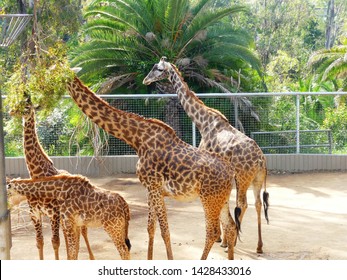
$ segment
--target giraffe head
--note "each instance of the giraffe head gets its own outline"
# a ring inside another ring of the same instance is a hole
[[[26,200],[26,196],[19,194],[16,190],[12,183],[10,178],[6,177],[7,193],[8,202],[9,206],[10,209],[17,205],[19,205],[22,201]]]
[[[143,84],[148,85],[154,82],[168,78],[169,72],[170,67],[171,69],[171,65],[170,63],[166,61],[166,57],[162,57],[160,60],[160,62],[154,65],[152,69],[144,79],[143,82]]]
[[[29,118],[31,117],[34,110],[35,109],[31,101],[31,99],[29,95],[27,95],[24,101],[20,101],[22,102],[17,106],[14,109],[10,110],[9,114],[14,117],[23,117],[24,119]]]

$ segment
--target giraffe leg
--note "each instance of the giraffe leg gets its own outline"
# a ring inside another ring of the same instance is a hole
[[[130,249],[126,243],[127,236],[126,231],[126,223],[124,219],[125,218],[120,218],[118,219],[112,223],[104,224],[104,229],[108,234],[113,241],[120,255],[122,260],[130,260]]]
[[[36,245],[38,249],[39,253],[39,259],[42,260],[44,259],[43,254],[44,241],[42,231],[42,218],[40,213],[38,212],[40,211],[34,211],[30,206],[30,216],[32,221],[34,225],[36,236]]]
[[[59,256],[60,238],[59,234],[60,220],[60,214],[58,211],[54,211],[54,213],[50,221],[51,222],[52,236],[51,242],[55,253],[55,259],[58,260],[59,260]]]
[[[227,248],[228,247],[227,242],[227,238],[226,238],[227,236],[225,232],[225,224],[224,227],[222,223],[221,222],[222,230],[222,235],[217,241],[217,242],[221,242],[220,246],[223,248]],[[237,186],[236,187],[236,182],[234,179],[232,183],[232,188],[236,188]],[[228,210],[226,211],[229,211],[229,207],[228,205]],[[225,207],[227,206],[223,206],[223,210],[224,208]],[[226,249],[226,253],[228,250],[229,249]]]
[[[237,205],[235,209],[235,220],[238,231],[241,231],[241,223],[244,215],[248,207],[247,198],[247,190],[250,184],[249,182],[245,182],[247,183],[240,184],[238,185],[237,198]]]
[[[95,260],[95,258],[91,249],[88,237],[87,231],[88,231],[86,226],[82,226],[81,229],[81,233],[85,241],[89,255],[89,259],[91,260]]]
[[[77,260],[78,256],[79,236],[80,234],[75,225],[73,221],[69,221],[68,219],[64,219],[62,223],[66,235],[67,253],[67,259],[70,260]]]
[[[234,258],[234,245],[236,241],[237,237],[237,228],[235,223],[230,214],[228,201],[226,202],[223,207],[221,213],[220,219],[223,226],[224,233],[223,238],[225,238],[228,255],[228,260],[233,260]]]
[[[262,238],[261,223],[261,212],[262,204],[260,196],[261,188],[261,186],[254,184],[254,189],[253,189],[255,200],[255,207],[257,214],[258,233],[258,242],[256,252],[259,253],[263,253],[263,248],[262,250],[263,244]]]
[[[152,260],[153,258],[153,252],[154,240],[156,225],[155,211],[151,201],[149,200],[148,199],[149,210],[148,214],[148,218],[147,231],[149,236],[148,247],[147,258],[148,260]]]
[[[261,213],[262,203],[260,194],[261,192],[262,187],[266,177],[266,171],[265,169],[258,172],[258,173],[253,181],[253,190],[255,201],[255,207],[257,214],[258,234],[258,242],[256,252],[259,253],[263,253],[263,243],[262,239],[261,220]],[[267,211],[266,214],[265,212],[267,220]],[[268,201],[265,202],[268,203]]]
[[[161,233],[164,243],[166,247],[167,256],[168,260],[173,260],[173,255],[171,245],[170,235],[167,217],[167,213],[164,198],[160,192],[155,190],[156,191],[150,191],[149,194],[149,199],[151,203],[152,208],[154,205],[154,212],[159,222]],[[154,238],[154,233],[153,236]]]
[[[220,226],[220,216],[223,205],[220,205],[219,201],[213,197],[206,197],[200,196],[202,204],[204,209],[206,225],[206,233],[205,244],[202,256],[201,255],[201,260],[206,260],[211,249],[214,243],[219,238],[221,233]]]
[[[62,226],[62,229],[64,237],[66,248],[66,253],[68,250],[68,241],[66,229]]]

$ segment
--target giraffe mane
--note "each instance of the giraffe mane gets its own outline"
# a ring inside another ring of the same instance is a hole
[[[193,98],[202,105],[209,111],[214,113],[223,119],[224,121],[229,122],[225,115],[220,112],[219,110],[206,106],[196,95],[194,91],[190,90],[186,82],[185,82],[181,73],[178,69],[174,64],[170,63],[173,69],[178,73],[178,77],[179,77],[182,83],[188,90],[186,91],[187,95],[188,95]]]
[[[75,179],[77,179],[84,182],[90,182],[87,178],[81,175],[77,175],[67,174],[66,173],[64,174],[54,175],[45,177],[33,178],[26,178],[24,179],[20,178],[12,179],[8,182],[14,181],[12,182],[21,181],[26,182],[24,181],[31,182],[47,182],[53,180]]]
[[[158,119],[150,118],[146,118],[135,113],[130,112],[126,112],[112,106],[104,100],[96,95],[88,86],[84,85],[80,79],[76,76],[75,77],[75,81],[78,82],[79,86],[80,87],[89,94],[91,94],[97,96],[100,101],[104,105],[108,107],[112,110],[116,111],[120,114],[125,115],[129,115],[133,118],[137,120],[149,122],[157,125],[160,126],[173,136],[177,137],[175,130],[170,126],[162,121]]]

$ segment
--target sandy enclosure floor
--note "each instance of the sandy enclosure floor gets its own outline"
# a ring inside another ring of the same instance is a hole
[[[267,181],[267,189],[270,195],[270,205],[269,212],[270,224],[266,224],[266,220],[262,214],[264,254],[256,254],[257,238],[256,214],[252,187],[248,192],[248,202],[249,206],[243,220],[241,238],[242,242],[238,242],[235,251],[235,259],[303,260],[340,259],[347,260],[347,173],[310,173],[308,174],[295,174],[269,175]],[[166,201],[174,258],[184,260],[200,259],[204,245],[205,229],[203,210],[199,200],[188,203],[178,202],[168,198]],[[126,174],[99,178],[89,178],[97,186],[116,191],[123,196],[130,206],[131,216],[129,235],[132,245],[131,255],[132,259],[143,260],[147,257],[147,212],[146,191],[139,182],[135,175]],[[12,233],[12,240],[11,259],[18,260],[23,259],[38,260],[38,252],[36,248],[35,233],[28,215],[28,206],[23,204],[11,213]],[[90,243],[96,259],[120,259],[119,255],[110,239],[102,228],[90,228],[88,232]],[[50,227],[46,218],[44,225],[45,246],[44,255],[46,259],[54,260],[54,254],[50,240],[51,236]],[[166,259],[166,251],[157,226],[154,248],[154,259]],[[227,255],[217,242],[209,253],[209,259],[226,259]],[[88,259],[87,249],[82,238],[79,259]],[[60,259],[66,259],[65,243],[61,233]],[[233,189],[230,202],[232,210],[235,205],[235,189]]]

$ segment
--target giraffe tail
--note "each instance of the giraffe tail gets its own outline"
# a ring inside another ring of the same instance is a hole
[[[264,183],[263,200],[263,204],[265,216],[266,220],[267,220],[267,224],[269,224],[268,212],[269,204],[269,194],[266,190],[266,183],[267,173],[267,169],[265,165],[265,176]]]
[[[239,207],[235,207],[234,212],[235,222],[237,230],[237,236],[238,234],[238,237],[241,232],[241,225],[239,217],[240,217],[241,213],[241,208]]]
[[[130,217],[130,212],[129,207],[126,203],[126,207],[124,207],[125,221],[125,243],[129,250],[129,252],[131,248],[131,244],[130,241],[128,237],[128,233]]]
[[[130,251],[131,248],[131,244],[129,239],[127,237],[125,240],[126,245]]]

